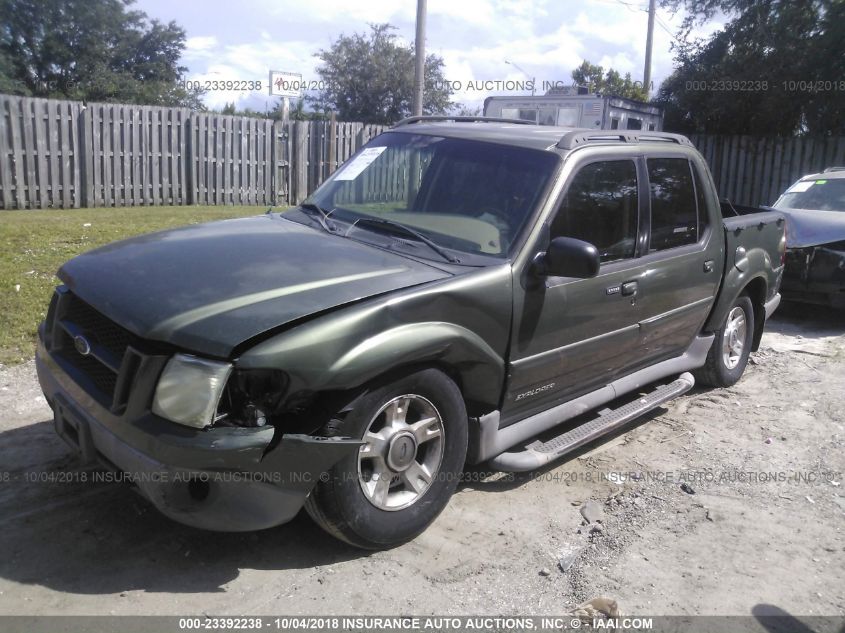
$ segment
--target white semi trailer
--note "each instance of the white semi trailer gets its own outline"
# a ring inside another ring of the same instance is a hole
[[[573,128],[614,129],[656,131],[663,131],[663,108],[627,98],[592,94],[559,95],[561,94],[538,96],[491,96],[484,101],[484,116],[528,120],[544,125],[554,125]]]

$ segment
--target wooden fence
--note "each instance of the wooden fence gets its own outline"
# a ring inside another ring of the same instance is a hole
[[[299,203],[366,142],[384,130],[384,126],[332,121],[290,122],[193,112],[180,108],[75,102],[0,95],[0,209],[55,208],[157,205],[283,205]],[[697,135],[690,137],[709,164],[721,196],[743,205],[771,204],[798,177],[835,165],[845,165],[845,138],[800,138]],[[366,178],[388,183],[404,181],[404,170],[411,168],[398,156],[377,173],[367,173]]]
[[[11,97],[0,95],[2,118],[0,122],[0,208],[79,207],[82,203],[82,191],[80,179],[83,153],[80,149],[79,123],[82,104],[77,102]]]
[[[80,130],[82,135],[82,207],[153,205],[179,205],[188,203],[188,182],[183,158],[186,154],[186,122],[190,114],[187,109],[129,105],[90,103],[82,111]]]
[[[63,101],[0,95],[0,209],[59,208],[159,205],[286,205],[300,202],[364,144],[384,130],[385,126],[337,122],[287,122],[195,112],[180,108]]]
[[[822,171],[830,166],[845,166],[845,137],[809,138],[694,135],[690,137],[709,165],[721,197],[726,198],[737,204],[753,206],[770,205],[792,184],[803,175]]]

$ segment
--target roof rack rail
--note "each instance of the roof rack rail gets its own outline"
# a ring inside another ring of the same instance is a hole
[[[845,166],[832,166],[824,169],[823,172],[824,173],[832,172],[837,171],[845,171]]]
[[[488,122],[507,123],[525,125],[538,125],[534,121],[496,117],[472,116],[429,115],[413,116],[405,118],[396,123],[392,128],[418,123],[451,121],[456,122]]]
[[[563,135],[557,144],[557,148],[570,150],[580,146],[592,143],[613,143],[618,142],[625,143],[658,142],[676,143],[682,145],[693,146],[692,142],[685,136],[677,134],[651,131],[641,132],[628,130],[619,132],[603,130],[574,130]]]

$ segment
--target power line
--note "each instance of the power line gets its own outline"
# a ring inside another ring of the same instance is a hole
[[[672,31],[668,25],[664,22],[660,16],[656,14],[656,20],[659,26],[665,31],[674,39],[679,43],[683,44],[685,42],[678,38]]]

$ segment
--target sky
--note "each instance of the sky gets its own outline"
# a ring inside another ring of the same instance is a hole
[[[647,23],[647,0],[428,0],[426,50],[445,59],[444,77],[457,89],[452,99],[471,108],[480,106],[487,95],[524,94],[525,79],[534,79],[538,94],[543,94],[543,82],[571,84],[571,71],[585,59],[642,81]],[[263,91],[211,90],[205,97],[206,106],[215,110],[232,101],[239,108],[272,109],[280,98],[268,96],[269,70],[300,73],[307,85],[318,85],[316,52],[329,48],[338,35],[368,32],[368,23],[391,23],[398,37],[407,43],[414,41],[416,0],[182,0],[137,0],[135,7],[164,22],[175,20],[188,34],[182,64],[188,68],[188,80],[262,81]],[[655,89],[671,73],[673,57],[671,46],[683,16],[658,8],[654,36],[652,75]],[[692,35],[705,37],[722,26],[718,21],[701,26]]]

